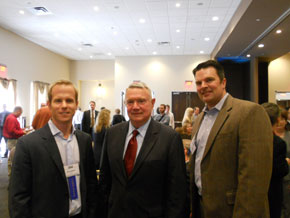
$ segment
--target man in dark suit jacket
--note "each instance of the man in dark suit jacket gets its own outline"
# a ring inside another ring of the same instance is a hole
[[[187,197],[188,189],[187,189],[185,164],[183,146],[179,134],[170,128],[151,119],[151,114],[155,101],[151,96],[151,90],[143,83],[132,83],[126,91],[126,104],[130,121],[111,127],[107,132],[101,162],[101,167],[100,182],[108,199],[107,205],[109,218],[133,218],[160,217],[183,218],[188,217],[188,213],[189,203]]]
[[[195,80],[198,94],[201,100],[205,102],[205,107],[194,123],[192,132],[194,136],[191,145],[192,156],[190,163],[190,172],[192,204],[192,218],[199,218],[201,217],[212,218],[220,217],[225,218],[233,217],[238,218],[253,217],[258,218],[258,217],[269,218],[269,212],[268,197],[267,195],[270,182],[272,166],[273,142],[272,130],[270,121],[264,109],[259,105],[252,102],[235,99],[225,91],[226,81],[223,68],[217,61],[209,60],[198,65],[194,70]]]
[[[115,111],[116,114],[113,116],[112,125],[115,125],[122,122],[125,122],[126,120],[123,115],[120,114],[120,109],[117,108]]]
[[[59,81],[50,88],[48,95],[48,106],[52,114],[51,120],[42,128],[18,140],[17,146],[12,167],[12,173],[9,188],[9,209],[11,218],[27,218],[36,217],[55,218],[59,217],[86,218],[96,218],[96,180],[93,154],[90,137],[86,134],[78,130],[74,130],[72,126],[72,119],[77,106],[77,91],[70,81]]]
[[[95,103],[94,101],[90,101],[90,107],[91,109],[84,112],[82,120],[82,130],[90,135],[92,135],[91,136],[93,140],[93,129],[95,122],[96,124],[96,120],[98,113],[99,112],[95,110]],[[93,118],[92,116],[93,114]]]

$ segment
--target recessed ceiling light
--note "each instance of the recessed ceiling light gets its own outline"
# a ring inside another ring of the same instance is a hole
[[[278,29],[279,30],[276,30],[277,35],[278,34],[282,33],[282,30]]]
[[[209,37],[205,37],[204,39],[205,41],[209,41],[211,39]]]
[[[264,44],[259,44],[258,46],[259,48],[263,48],[264,46]]]
[[[177,8],[181,6],[181,4],[180,3],[176,3],[176,5],[175,5]]]
[[[124,48],[127,50],[129,50],[129,47]]]
[[[22,16],[25,12],[23,10],[19,10],[19,14],[22,14]]]
[[[79,49],[78,47],[78,51],[82,51],[82,50],[81,46]]]
[[[261,20],[258,18],[255,20],[258,22]]]
[[[60,35],[58,33],[54,33],[54,36],[57,37]]]
[[[92,57],[94,56],[90,55],[90,59],[94,58]]]
[[[246,57],[248,57],[248,58],[252,56],[249,54],[247,54]]]
[[[179,47],[181,46],[176,46],[177,49],[181,48]]]
[[[116,35],[119,33],[116,31],[114,31],[113,34]]]
[[[151,43],[152,41],[153,40],[149,38],[148,40],[147,38],[147,42]]]
[[[212,16],[212,21],[216,21],[219,20],[219,17],[215,16],[213,18]]]
[[[156,55],[158,53],[155,51],[151,53],[154,55]]]
[[[93,40],[93,44],[99,44],[99,42],[95,40],[94,42]]]
[[[175,31],[178,33],[181,31],[178,29]]]
[[[141,18],[140,20],[139,18],[139,23],[145,23],[147,21],[145,19]]]
[[[95,11],[99,11],[99,7],[98,6],[94,6],[93,9]]]
[[[109,56],[113,55],[111,53],[107,53],[108,57]]]
[[[204,54],[204,51],[200,51],[200,54]]]

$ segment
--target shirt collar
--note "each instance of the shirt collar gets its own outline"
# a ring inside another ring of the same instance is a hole
[[[207,106],[207,104],[205,104],[205,107],[203,109],[204,112],[208,112],[213,109],[220,111],[225,101],[229,94],[227,92],[223,97],[214,107],[209,110]]]
[[[48,123],[49,126],[53,136],[55,136],[59,134],[63,135],[63,134],[55,125],[52,121],[51,118]],[[72,124],[72,133],[70,134],[75,134],[75,130],[76,130]]]
[[[150,119],[142,126],[137,129],[139,133],[142,137],[145,137],[145,135],[151,120],[151,116]],[[136,129],[132,124],[130,120],[129,124],[129,128],[128,133],[131,134],[132,134],[132,132]]]

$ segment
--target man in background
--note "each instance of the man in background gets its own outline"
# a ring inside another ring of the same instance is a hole
[[[123,115],[120,114],[120,110],[118,107],[115,111],[116,114],[113,116],[112,125],[115,125],[122,122],[125,122],[126,120]]]
[[[97,114],[98,116],[98,111],[95,110],[95,103],[94,101],[90,101],[90,110],[85,111],[83,115],[82,122],[82,130],[90,135],[93,141],[93,128],[96,122]]]
[[[83,112],[82,112],[80,107],[79,106],[75,113],[73,119],[73,121],[72,121],[75,128],[79,130],[82,130],[81,125],[83,117]]]
[[[9,151],[8,164],[8,175],[9,177],[11,173],[12,161],[13,161],[15,148],[18,138],[26,134],[26,130],[25,132],[22,128],[21,130],[20,124],[17,118],[21,116],[22,112],[23,112],[22,107],[18,106],[17,105],[14,109],[13,113],[9,114],[6,119],[4,125],[3,130],[3,134],[6,139],[7,137],[7,146]]]
[[[170,111],[170,107],[167,103],[166,108],[166,112],[165,113],[170,117],[169,126],[173,128],[174,129],[175,129],[174,116],[172,112]]]
[[[234,98],[226,92],[226,80],[223,68],[219,63],[213,60],[209,60],[198,65],[193,71],[198,94],[200,98],[205,104],[202,114],[198,116],[193,126],[193,137],[191,145],[192,155],[190,165],[190,182],[192,201],[192,218],[198,218],[203,217],[207,218],[226,217],[261,217],[265,218],[269,217],[268,191],[272,170],[273,148],[273,136],[271,124],[268,116],[264,109],[259,105],[255,103]]]
[[[8,151],[7,140],[4,136],[3,133],[3,129],[5,121],[7,117],[10,113],[10,112],[5,109],[7,109],[6,104],[3,104],[3,110],[0,114],[0,144],[2,140],[2,138],[3,138],[5,142],[6,146],[6,150],[4,155],[3,158],[7,158],[8,154]]]
[[[170,118],[165,112],[165,106],[166,108],[165,104],[160,104],[159,109],[159,114],[157,114],[154,116],[154,120],[161,123],[165,125],[169,125],[170,119]]]
[[[37,110],[37,111],[33,119],[32,126],[35,130],[42,128],[43,126],[47,124],[47,123],[51,117],[51,113],[47,105],[46,104],[44,105],[42,104],[41,108]]]
[[[96,186],[97,182],[95,170],[93,154],[90,137],[86,134],[73,128],[72,123],[72,119],[78,104],[78,92],[70,81],[61,80],[53,84],[50,88],[48,94],[48,106],[52,114],[51,119],[44,127],[26,136],[19,139],[13,163],[12,172],[9,189],[9,210],[11,218],[25,218],[38,217],[55,218],[59,217],[72,218],[96,218],[96,198],[98,197],[96,193]]]

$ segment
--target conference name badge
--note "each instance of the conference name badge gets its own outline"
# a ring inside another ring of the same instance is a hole
[[[70,165],[64,166],[66,176],[68,180],[69,191],[71,200],[73,200],[78,199],[78,195],[77,186],[76,176],[80,175],[79,166],[78,164],[74,164]]]

